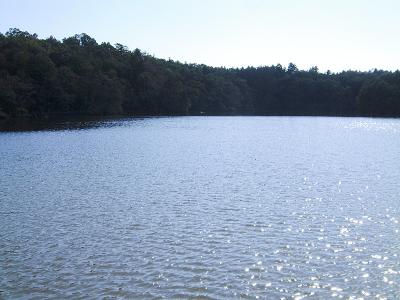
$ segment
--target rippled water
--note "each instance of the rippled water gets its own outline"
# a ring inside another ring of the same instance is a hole
[[[13,299],[71,298],[81,299],[106,297],[148,299],[158,298],[261,299],[301,299],[309,295],[313,299],[334,297],[400,299],[400,120],[391,119],[282,117],[183,117],[138,119],[69,124],[62,124],[62,130],[0,133],[0,298]]]

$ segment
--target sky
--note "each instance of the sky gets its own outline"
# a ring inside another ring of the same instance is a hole
[[[281,64],[286,67],[292,61],[301,69],[308,69],[313,66],[318,66],[320,71],[330,70],[334,72],[351,69],[365,71],[375,68],[389,70],[400,69],[400,1],[396,0],[140,0],[0,0],[0,32],[4,33],[11,27],[38,34],[41,39],[52,35],[59,39],[81,33],[86,33],[100,42],[120,43],[132,49],[138,48],[156,57],[214,66],[239,67]]]

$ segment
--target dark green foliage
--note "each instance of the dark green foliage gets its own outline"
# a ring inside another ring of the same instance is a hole
[[[359,97],[359,103],[358,103],[360,111],[363,115],[382,116],[390,117],[391,116],[400,116],[400,72],[398,71],[394,73],[387,73],[368,81],[362,86]]]
[[[117,114],[138,115],[340,115],[400,116],[400,73],[375,70],[371,72],[356,72],[350,71],[334,74],[329,71],[323,74],[319,72],[317,66],[305,71],[300,70],[292,62],[286,70],[281,65],[255,68],[237,69],[214,68],[203,65],[189,64],[155,58],[138,50],[130,51],[120,43],[113,46],[108,43],[99,44],[87,34],[76,35],[59,41],[53,37],[42,40],[35,35],[16,29],[10,29],[6,34],[0,34],[0,118],[26,116],[38,118],[56,114],[113,115]]]

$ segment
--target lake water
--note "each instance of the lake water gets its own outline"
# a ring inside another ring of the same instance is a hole
[[[400,292],[400,120],[391,119],[299,117],[178,117],[112,120],[61,123],[49,130],[0,133],[0,299],[59,299],[68,298],[79,299],[112,298],[147,299],[161,298],[176,299],[200,298],[205,299],[301,299],[308,295],[311,299],[342,298],[399,299]]]

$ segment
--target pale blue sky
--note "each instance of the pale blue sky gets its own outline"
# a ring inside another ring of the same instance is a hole
[[[107,41],[127,45],[130,49],[139,48],[158,57],[209,65],[234,67],[268,65],[280,63],[286,65],[292,61],[304,70],[316,64],[323,71],[328,70],[337,71],[350,69],[367,70],[374,68],[395,70],[400,68],[400,1],[396,0],[240,0],[130,0],[0,0],[0,32],[5,33],[11,26],[37,34],[42,38],[52,35],[59,39],[78,33],[84,32],[95,38],[99,42]]]

